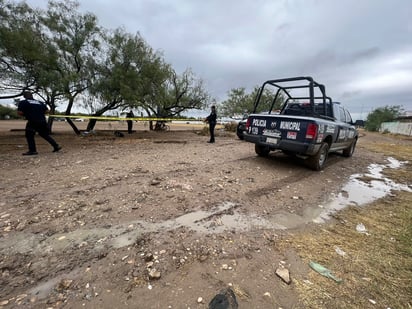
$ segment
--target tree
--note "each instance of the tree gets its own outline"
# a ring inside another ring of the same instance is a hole
[[[19,117],[17,113],[17,109],[1,105],[0,106],[0,120],[3,119],[18,119]]]
[[[17,3],[0,1],[0,73],[2,77],[0,81],[0,91],[2,95],[0,99],[11,98],[15,98],[22,95],[23,89],[36,86],[36,72],[43,67],[43,62],[48,59],[47,50],[43,41],[40,29],[40,23],[38,17],[38,12],[32,9],[25,3]]]
[[[122,29],[117,29],[106,37],[105,50],[102,61],[98,64],[96,74],[93,80],[93,85],[89,91],[91,96],[98,98],[98,100],[94,100],[89,98],[87,102],[94,102],[89,106],[93,111],[93,115],[98,116],[102,115],[107,111],[117,109],[123,110],[142,107],[147,105],[147,98],[153,97],[157,90],[168,78],[170,69],[169,65],[165,64],[161,55],[153,51],[152,49],[139,34],[133,35],[127,33]],[[87,129],[92,130],[97,120],[91,119]]]
[[[232,89],[228,92],[228,99],[222,102],[220,109],[223,115],[225,116],[242,115],[246,113],[251,113],[254,108],[255,101],[259,92],[260,88],[256,86],[251,93],[247,93],[244,87]],[[268,89],[265,89],[260,99],[259,107],[258,105],[256,112],[260,112],[269,111],[272,105],[275,96],[273,92]],[[279,109],[284,100],[284,96],[280,95],[275,103],[273,107],[274,110]]]
[[[253,98],[251,95],[246,93],[246,89],[243,87],[238,88],[234,88],[229,91],[227,95],[228,99],[222,102],[219,109],[223,116],[229,117],[235,115],[241,115],[245,113],[250,113],[253,107]]]
[[[9,98],[20,96],[23,90],[29,88],[40,95],[54,114],[58,102],[62,100],[68,101],[65,114],[70,116],[73,106],[81,100],[87,102],[97,117],[112,109],[140,108],[146,110],[149,115],[168,117],[178,115],[184,110],[202,108],[211,100],[205,88],[201,79],[197,79],[191,71],[187,70],[180,75],[176,74],[170,65],[165,63],[161,54],[152,50],[139,34],[133,36],[120,29],[106,36],[98,25],[96,16],[88,13],[83,15],[78,12],[79,3],[75,1],[49,1],[47,10],[33,10],[24,2],[18,4],[5,0],[0,0],[0,71],[2,78],[0,82],[0,93]],[[81,133],[68,116],[68,122],[76,133]],[[93,128],[95,120],[89,122],[89,128]]]
[[[369,131],[379,131],[380,126],[384,122],[388,122],[392,121],[397,118],[401,114],[403,110],[401,106],[395,105],[397,106],[388,106],[377,108],[370,113],[368,115],[365,124],[365,129]]]
[[[50,50],[54,51],[56,59],[50,71],[50,75],[45,75],[45,86],[41,89],[51,97],[55,98],[60,95],[69,101],[65,112],[66,115],[70,115],[77,96],[83,93],[90,87],[92,78],[95,73],[96,62],[95,57],[99,51],[99,43],[101,36],[100,28],[97,24],[97,19],[95,15],[89,13],[83,14],[78,13],[79,2],[69,0],[64,2],[49,1],[48,8],[42,18],[42,22],[44,26],[43,33],[48,39]],[[80,132],[70,118],[66,119],[77,135],[81,133]]]
[[[95,16],[91,14],[80,14],[76,11],[79,5],[76,1],[56,2],[50,0],[47,10],[34,10],[24,3],[15,4],[11,2],[7,3],[0,0],[0,16],[2,20],[0,27],[0,51],[1,55],[0,70],[2,77],[0,89],[1,93],[14,93],[12,97],[20,96],[24,89],[29,88],[42,97],[53,113],[56,108],[57,101],[64,99],[69,100],[65,115],[70,115],[75,99],[80,94],[84,92],[90,85],[90,78],[93,74],[94,63],[94,56],[98,47],[98,41],[99,30]],[[69,118],[69,123],[77,134],[81,133]]]
[[[162,84],[160,88],[154,91],[154,96],[150,105],[146,105],[146,109],[149,110],[158,117],[170,117],[179,116],[183,111],[191,109],[201,109],[207,106],[211,100],[209,93],[205,89],[203,81],[204,80],[196,78],[195,74],[190,69],[186,69],[180,76],[174,70],[170,70],[169,78]]]

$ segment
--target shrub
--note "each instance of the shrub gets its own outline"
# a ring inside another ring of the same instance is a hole
[[[237,123],[235,122],[229,122],[231,123],[227,123],[224,125],[224,129],[227,131],[232,132],[236,132],[237,127]]]

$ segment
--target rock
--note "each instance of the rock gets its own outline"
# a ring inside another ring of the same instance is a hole
[[[286,284],[290,284],[291,282],[289,271],[289,270],[283,267],[279,267],[276,271],[276,275],[283,280]]]
[[[146,267],[149,268],[153,267],[154,263],[155,262],[151,261],[146,263]]]
[[[70,288],[73,282],[73,280],[69,279],[62,279],[59,283],[56,289],[57,289],[57,291],[61,292]]]
[[[151,270],[150,268],[149,275],[149,279],[160,279],[161,275],[161,273],[154,268],[152,268]]]
[[[214,297],[210,302],[208,308],[211,309],[237,309],[238,305],[235,294],[231,288],[227,288],[222,290],[216,295]]]
[[[144,257],[144,259],[146,262],[153,261],[154,259],[154,257],[152,253],[147,253]]]
[[[16,227],[17,232],[18,231],[21,231],[25,229],[26,225],[27,224],[23,221],[24,222],[20,222]]]

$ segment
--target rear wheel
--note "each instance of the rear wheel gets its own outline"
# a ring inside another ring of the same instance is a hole
[[[351,157],[353,154],[356,146],[357,140],[358,139],[355,139],[348,148],[344,149],[343,152],[343,156],[346,157]]]
[[[319,150],[316,155],[312,156],[307,159],[307,165],[312,169],[317,171],[322,170],[325,165],[328,155],[329,148],[329,144],[325,142],[323,142]]]
[[[237,130],[237,135],[240,140],[243,140],[244,139],[243,135],[243,131],[238,125]]]
[[[267,157],[270,151],[269,147],[267,146],[256,144],[255,145],[255,150],[256,154],[262,157]]]

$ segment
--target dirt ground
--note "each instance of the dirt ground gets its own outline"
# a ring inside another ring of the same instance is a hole
[[[382,163],[386,157],[382,154],[369,152],[361,145],[378,141],[400,142],[378,134],[362,134],[352,159],[332,153],[324,171],[315,172],[307,168],[302,160],[274,152],[267,159],[256,156],[253,145],[239,140],[234,133],[217,129],[216,144],[207,144],[208,136],[198,134],[203,125],[172,125],[168,132],[149,132],[146,124],[135,123],[135,133],[116,138],[112,131],[127,129],[122,122],[99,123],[94,133],[76,137],[66,122],[56,122],[53,136],[63,148],[60,153],[52,153],[50,145],[36,135],[39,155],[26,157],[21,155],[27,148],[24,136],[24,121],[0,121],[0,308],[207,308],[210,301],[219,290],[230,285],[235,291],[240,308],[300,308],[293,280],[305,278],[310,269],[292,249],[282,253],[274,248],[275,243],[298,231],[309,231],[323,226],[313,222],[331,198],[337,195],[352,174],[364,172],[370,163]],[[280,264],[290,271],[292,282],[289,286],[274,274]],[[77,123],[82,130],[86,123]]]

